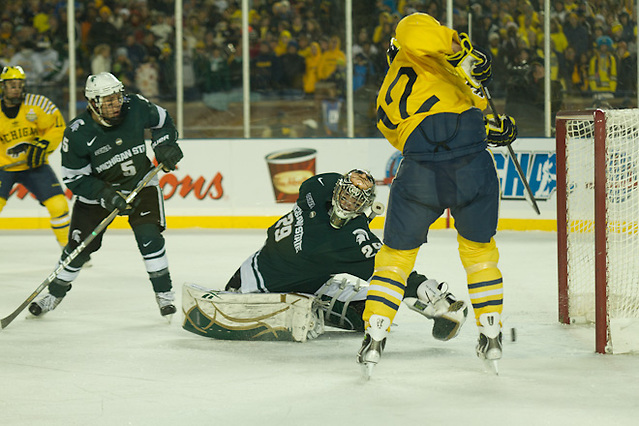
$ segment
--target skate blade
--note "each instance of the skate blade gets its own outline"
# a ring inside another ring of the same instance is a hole
[[[484,359],[483,361],[485,368],[486,371],[493,374],[497,376],[499,375],[498,363],[497,360],[492,360]]]
[[[163,316],[163,317],[167,322],[169,324],[173,323],[172,322],[172,321],[174,314],[171,314],[167,315]]]
[[[368,362],[369,363],[362,363],[361,366],[361,370],[362,378],[367,381],[371,379],[373,369],[376,364]]]

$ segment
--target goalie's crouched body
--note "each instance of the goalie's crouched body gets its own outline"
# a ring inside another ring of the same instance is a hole
[[[226,285],[225,291],[215,291],[192,285],[185,285],[183,299],[185,316],[184,329],[213,338],[248,340],[289,340],[304,341],[324,333],[324,324],[346,330],[365,331],[362,316],[369,287],[367,281],[373,273],[375,255],[382,244],[369,227],[370,218],[365,214],[373,205],[375,197],[375,180],[366,170],[355,169],[345,174],[327,173],[314,176],[302,183],[297,201],[292,211],[281,218],[269,228],[264,246],[245,260]],[[446,285],[414,272],[408,278],[404,296],[408,307],[430,319],[434,319],[433,336],[441,340],[448,340],[456,336],[465,320],[468,310],[466,303],[458,300],[447,290]]]

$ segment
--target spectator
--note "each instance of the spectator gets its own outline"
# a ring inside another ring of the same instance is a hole
[[[358,53],[355,57],[353,63],[353,90],[354,92],[363,87],[368,83],[374,83],[374,76],[375,74],[373,66],[370,60],[367,56],[362,53]]]
[[[624,11],[619,14],[619,22],[622,26],[622,30],[620,40],[629,43],[635,43],[635,23],[630,19],[630,15],[625,11]]]
[[[167,43],[173,42],[173,28],[172,17],[160,12],[158,12],[152,15],[152,22],[156,22],[148,28],[151,32],[156,36],[156,44],[160,49]]]
[[[112,65],[112,74],[126,86],[129,92],[134,93],[138,91],[135,85],[135,69],[127,54],[127,50],[125,47],[121,47],[116,49],[114,57],[115,59]]]
[[[637,71],[637,65],[636,54],[631,54],[628,50],[626,41],[619,41],[617,48],[616,55],[619,60],[617,82],[615,97],[629,97],[636,93]]]
[[[563,31],[561,24],[557,18],[555,18],[550,20],[550,35],[551,39],[554,44],[554,50],[559,53],[563,53],[569,44],[567,39]],[[543,44],[540,43],[540,48],[544,48]],[[543,32],[541,35],[543,39]]]
[[[206,80],[205,92],[220,92],[229,91],[231,88],[229,67],[228,64],[227,59],[223,54],[222,49],[218,46],[216,46],[211,53],[208,72]]]
[[[282,76],[281,87],[283,91],[282,94],[286,97],[301,98],[303,94],[303,78],[306,70],[305,59],[297,53],[298,47],[296,41],[290,41],[288,44],[288,51],[280,57],[282,68]]]
[[[318,80],[318,70],[321,59],[321,51],[319,43],[313,42],[310,46],[310,52],[305,61],[305,73],[303,79],[303,84],[305,95],[308,97],[315,93],[315,87]]]
[[[156,45],[156,37],[154,33],[150,31],[146,31],[142,41],[142,45],[145,50],[145,61],[154,61],[158,62],[162,53],[161,49]]]
[[[37,91],[40,91],[39,87],[42,81],[44,70],[44,65],[40,56],[35,53],[35,43],[29,40],[20,45],[21,49],[11,57],[8,65],[15,66],[21,66],[25,74],[29,76],[30,84],[38,88]]]
[[[597,49],[590,58],[589,67],[589,75],[590,89],[594,95],[600,95],[604,98],[611,97],[616,90],[617,80],[617,62],[613,52],[613,46],[612,39],[607,36],[601,36],[596,39]]]
[[[289,42],[292,41],[290,32],[286,30],[282,30],[279,34],[278,42],[274,49],[275,56],[281,56],[288,52],[288,48]]]
[[[280,66],[279,59],[272,51],[268,42],[264,41],[260,42],[260,49],[258,54],[251,62],[251,88],[259,93],[265,94],[269,94],[275,89],[279,87]]]
[[[112,61],[111,56],[111,48],[109,44],[104,43],[97,45],[94,49],[91,61],[91,74],[96,75],[102,72],[111,72]]]
[[[570,13],[568,17],[568,21],[566,25],[564,25],[563,31],[568,42],[575,50],[575,52],[578,57],[582,54],[588,52],[589,48],[589,32],[588,27],[584,25],[583,20],[578,17],[577,13]]]
[[[328,80],[336,70],[338,61],[341,61],[345,63],[346,58],[344,52],[340,48],[340,41],[339,37],[334,35],[329,40],[328,50],[322,52],[322,56],[318,71],[318,78],[321,80]]]
[[[127,53],[127,57],[130,61],[134,69],[136,68],[144,61],[147,54],[146,48],[136,40],[134,33],[131,32],[126,35],[124,47]]]
[[[87,48],[92,51],[100,44],[118,45],[121,41],[120,33],[113,23],[111,22],[112,14],[111,10],[107,5],[100,7],[98,18],[90,25],[90,29],[87,35]]]

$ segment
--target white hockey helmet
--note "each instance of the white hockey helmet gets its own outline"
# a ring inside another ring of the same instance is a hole
[[[331,226],[338,229],[345,225],[351,219],[362,213],[373,204],[376,196],[376,190],[375,181],[372,175],[368,171],[360,169],[353,169],[342,176],[337,182],[334,188],[332,199],[332,208],[330,214],[330,220]]]
[[[97,115],[102,125],[109,127],[119,124],[123,117],[123,108],[121,108],[118,114],[114,117],[105,117],[103,109],[103,98],[114,94],[118,94],[120,98],[120,103],[124,104],[124,87],[121,81],[112,74],[107,72],[102,72],[95,75],[90,75],[87,79],[85,87],[85,97],[87,98],[89,106],[92,112]]]

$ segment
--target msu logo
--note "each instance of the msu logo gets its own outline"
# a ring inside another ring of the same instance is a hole
[[[69,127],[71,130],[73,132],[77,131],[79,127],[85,124],[85,122],[81,119],[74,121]]]
[[[360,228],[358,228],[351,233],[355,236],[356,242],[361,245],[361,244],[366,242],[366,241],[370,240],[368,233],[364,230]]]

